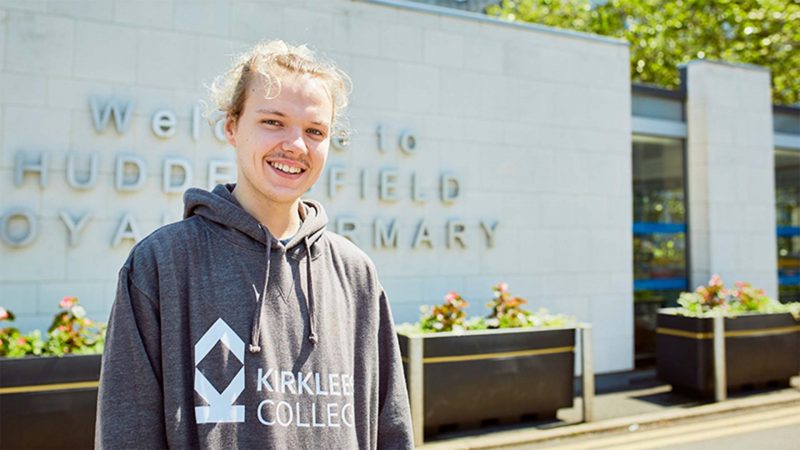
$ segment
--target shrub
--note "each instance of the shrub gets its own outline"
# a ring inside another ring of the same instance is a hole
[[[23,357],[28,355],[47,356],[62,356],[68,354],[93,354],[102,353],[105,339],[105,324],[95,322],[86,317],[86,310],[78,304],[77,297],[63,297],[59,305],[61,310],[55,317],[44,338],[38,329],[24,335],[15,327],[0,328],[0,356],[11,357]],[[15,320],[14,314],[0,306],[0,322]]]
[[[719,275],[714,274],[707,285],[698,287],[695,292],[687,292],[681,293],[678,302],[681,307],[674,310],[677,314],[695,317],[704,317],[722,314],[728,316],[733,316],[750,313],[791,313],[800,321],[800,302],[784,304],[767,296],[763,290],[755,288],[749,283],[737,281],[735,289],[727,289]]]
[[[475,317],[467,318],[465,309],[469,304],[463,297],[455,292],[450,292],[444,296],[443,304],[431,307],[423,306],[421,310],[422,314],[420,321],[415,324],[403,324],[398,327],[398,331],[405,334],[440,332],[462,332],[468,330],[477,330],[507,328],[536,327],[559,327],[574,326],[574,319],[561,315],[552,315],[545,309],[540,309],[535,313],[523,309],[522,305],[526,304],[528,300],[512,295],[508,290],[508,286],[504,281],[492,287],[493,299],[486,306],[491,309],[488,317]]]

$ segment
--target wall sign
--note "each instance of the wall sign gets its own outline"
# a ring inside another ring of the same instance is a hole
[[[435,180],[425,179],[414,170],[402,170],[398,167],[352,169],[332,162],[314,189],[325,189],[332,200],[354,184],[347,180],[358,180],[359,197],[363,200],[374,200],[381,204],[391,204],[407,197],[415,204],[437,203],[445,207],[457,204],[462,198],[462,178],[450,171],[441,171]],[[457,218],[448,219],[444,226],[444,236],[435,235],[434,230],[441,229],[443,224],[434,224],[425,218],[416,219],[413,234],[402,235],[397,219],[375,218],[372,222],[372,247],[378,249],[392,249],[402,245],[412,248],[468,248],[474,245],[493,248],[499,221],[492,219],[469,223]],[[148,173],[153,170],[139,154],[120,151],[113,159],[113,186],[102,186],[97,182],[101,155],[98,151],[84,156],[68,151],[62,157],[66,168],[64,175],[67,185],[76,192],[111,188],[120,193],[135,193],[142,190],[148,181]],[[22,248],[34,245],[39,233],[39,219],[33,210],[23,205],[13,205],[0,214],[0,241],[11,248]],[[97,134],[112,133],[123,135],[128,131],[135,105],[134,101],[115,98],[105,99],[90,97],[89,102],[90,118]],[[19,187],[35,181],[43,190],[48,188],[52,161],[47,153],[19,149],[14,157],[14,186]],[[161,191],[167,196],[181,193],[195,184],[194,162],[186,158],[169,156],[163,158],[159,167]],[[411,129],[391,135],[383,123],[376,128],[377,150],[382,153],[398,151],[410,158],[422,151],[419,139]],[[81,245],[84,230],[94,217],[92,210],[77,214],[66,208],[56,211],[66,230],[69,246],[74,247]],[[236,182],[236,163],[227,159],[211,158],[203,170],[208,190],[221,183]],[[163,109],[154,112],[150,119],[150,130],[159,140],[168,141],[181,131],[174,111]],[[145,236],[131,212],[123,212],[113,231],[110,247],[115,247],[128,240],[136,242]],[[337,217],[332,225],[338,233],[357,242],[361,220],[346,215]],[[202,107],[197,105],[192,108],[189,133],[193,141],[199,140],[203,126]],[[220,144],[226,144],[222,116],[213,124],[211,136]],[[331,148],[342,152],[348,150],[349,142],[334,138]],[[169,223],[172,218],[164,211],[161,224]],[[436,192],[425,191],[425,185],[437,185]],[[407,182],[411,189],[405,192],[400,188]]]

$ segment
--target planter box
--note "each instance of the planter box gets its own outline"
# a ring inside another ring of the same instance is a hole
[[[93,448],[97,390],[102,355],[80,355],[79,356],[49,357],[0,358],[0,421],[2,428],[0,435],[0,448]]]
[[[420,381],[412,379],[415,373],[422,373],[422,412],[425,433],[432,434],[443,429],[459,429],[476,427],[489,423],[549,418],[554,418],[558,409],[572,406],[574,393],[575,328],[560,329],[514,329],[475,331],[462,334],[440,333],[410,337],[400,334],[399,339],[408,386]],[[423,361],[415,364],[422,371],[414,371],[410,348],[412,339],[421,339]]]
[[[800,373],[800,323],[789,314],[762,314],[746,315],[725,319],[725,344],[727,388],[734,390],[750,385],[764,385],[770,383],[788,383],[790,378]],[[691,391],[706,396],[714,394],[713,337],[713,319],[678,316],[661,310],[657,318],[657,376],[677,388]]]

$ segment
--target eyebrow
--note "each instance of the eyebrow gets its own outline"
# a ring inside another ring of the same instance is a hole
[[[286,114],[285,114],[280,111],[276,110],[260,109],[259,109],[255,112],[262,114],[268,114],[275,115],[281,117],[287,117]],[[311,121],[312,124],[314,124],[326,127],[330,127],[330,124],[324,122],[316,121]]]
[[[255,112],[263,114],[271,114],[283,117],[287,117],[286,116],[285,114],[281,112],[276,110],[259,109]]]

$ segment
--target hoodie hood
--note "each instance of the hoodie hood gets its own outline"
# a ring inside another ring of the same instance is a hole
[[[257,298],[257,303],[253,317],[249,350],[253,353],[261,352],[260,337],[265,311],[266,298],[269,292],[270,270],[273,249],[285,250],[288,255],[299,261],[306,254],[306,282],[307,290],[305,294],[310,333],[308,339],[315,347],[319,338],[316,331],[314,288],[312,264],[315,254],[312,249],[314,245],[324,233],[327,222],[327,217],[320,203],[309,200],[301,200],[299,212],[302,222],[297,232],[285,246],[251,215],[246,213],[233,195],[235,184],[216,185],[212,192],[194,188],[187,190],[184,196],[184,219],[197,215],[222,226],[226,233],[235,240],[254,240],[264,245],[265,259],[265,270],[263,286],[260,293],[253,285]]]
[[[279,244],[276,238],[269,233],[265,226],[261,225],[256,218],[245,212],[243,215],[243,208],[233,195],[234,184],[216,185],[211,192],[196,188],[189,188],[184,195],[184,219],[195,215],[203,217],[224,227],[237,231],[243,235],[264,245],[270,240],[272,245]],[[300,205],[300,212],[302,223],[298,231],[284,247],[289,250],[307,239],[311,245],[315,244],[323,234],[328,221],[327,215],[321,205],[317,201],[302,199]]]

